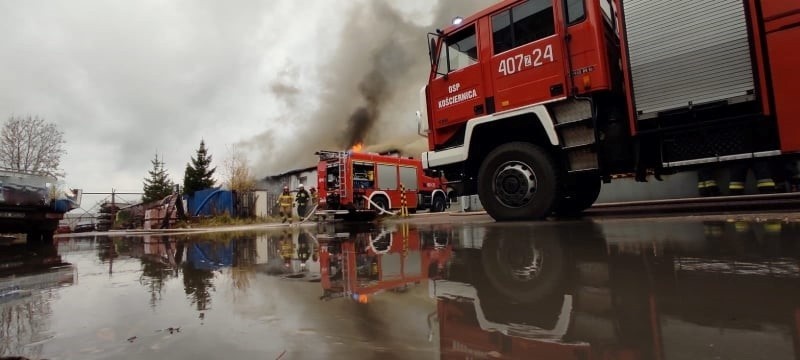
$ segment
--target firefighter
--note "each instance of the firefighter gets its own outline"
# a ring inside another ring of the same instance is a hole
[[[292,209],[294,200],[291,195],[288,186],[284,186],[283,192],[279,197],[277,203],[280,208],[280,215],[282,218],[282,223],[284,223],[288,220],[291,225],[293,218]]]
[[[312,206],[317,206],[319,201],[318,194],[315,188],[311,186],[310,190],[311,202]]]
[[[308,203],[310,199],[309,193],[304,189],[304,185],[300,183],[297,193],[295,197],[295,201],[297,204],[297,209],[298,215],[301,220],[306,217]]]
[[[717,182],[715,178],[715,168],[706,167],[701,169],[697,171],[698,179],[698,189],[700,197],[711,197],[720,195],[720,191]]]
[[[757,187],[759,194],[767,194],[776,192],[776,185],[773,179],[769,165],[766,161],[761,160],[757,160],[752,163],[744,163],[734,164],[730,169],[729,195],[744,195],[745,186],[748,170],[752,167],[757,183]]]

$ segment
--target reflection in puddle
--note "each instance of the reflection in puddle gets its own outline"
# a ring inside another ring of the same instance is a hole
[[[386,291],[405,291],[410,285],[418,284],[424,280],[440,278],[452,252],[452,247],[449,243],[449,238],[445,236],[434,236],[435,232],[426,232],[412,229],[406,224],[395,230],[384,229],[380,231],[361,233],[341,238],[321,238],[320,262],[323,293],[321,299],[328,300],[338,297],[348,297],[360,303],[368,303],[371,296]]]
[[[73,285],[76,280],[76,273],[72,264],[64,262],[53,245],[30,247],[23,245],[2,246],[0,253],[0,354],[31,354],[37,357],[41,352],[43,344],[54,336],[49,329],[49,317],[52,313],[52,302],[57,300],[59,288]]]
[[[393,354],[399,358],[695,359],[711,358],[790,359],[800,357],[800,228],[795,224],[661,220],[657,222],[627,221],[471,225],[373,225],[321,227],[313,231],[295,229],[275,232],[215,234],[204,237],[174,236],[59,238],[55,246],[36,249],[3,247],[0,264],[0,354],[51,358],[158,357],[181,358],[212,357],[246,358],[285,355],[294,358],[367,357],[371,354]]]

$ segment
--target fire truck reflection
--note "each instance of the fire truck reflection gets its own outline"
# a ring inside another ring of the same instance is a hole
[[[54,312],[52,299],[57,297],[59,289],[73,285],[77,280],[77,267],[63,260],[54,243],[43,243],[39,244],[15,244],[0,247],[0,355],[10,354],[30,358],[41,358],[42,347],[32,343],[37,339],[50,339],[54,332],[51,319]]]
[[[367,303],[373,295],[386,291],[399,291],[429,278],[434,279],[440,277],[452,253],[452,249],[448,238],[433,232],[422,232],[405,224],[396,229],[379,229],[350,236],[341,234],[337,237],[319,237],[320,247],[319,255],[321,271],[321,283],[323,290],[322,301],[340,297],[347,297],[360,303]]]
[[[602,223],[580,223],[567,227],[546,225],[535,229],[513,226],[489,227],[483,234],[466,232],[456,245],[456,257],[450,264],[447,278],[434,280],[431,295],[436,301],[436,311],[429,316],[431,339],[438,335],[442,358],[565,359],[767,358],[774,359],[800,359],[800,246],[797,242],[800,226],[775,223],[698,222],[680,225],[667,223],[632,229],[630,224]]]

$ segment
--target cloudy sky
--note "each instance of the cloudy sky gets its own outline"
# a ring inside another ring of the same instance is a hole
[[[67,153],[61,161],[68,185],[90,191],[139,191],[155,152],[163,156],[174,182],[182,182],[183,168],[203,138],[218,165],[232,145],[246,151],[256,174],[262,176],[309,165],[316,149],[346,146],[353,130],[353,115],[360,109],[371,117],[361,136],[369,143],[389,142],[415,134],[418,89],[427,79],[425,33],[456,15],[465,15],[493,0],[398,0],[300,1],[288,0],[238,1],[233,4],[208,0],[141,0],[136,2],[107,0],[49,1],[0,1],[0,119],[13,115],[39,115],[56,124],[65,132]]]

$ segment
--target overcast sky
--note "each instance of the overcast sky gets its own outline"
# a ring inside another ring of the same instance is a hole
[[[364,100],[357,87],[371,71],[399,67],[403,70],[386,79],[392,89],[378,123],[395,125],[392,132],[414,134],[417,90],[426,80],[425,32],[433,29],[436,16],[450,18],[477,7],[494,1],[484,0],[434,2],[429,0],[380,1],[358,0],[341,1],[245,0],[229,3],[213,0],[158,0],[122,1],[100,0],[56,1],[0,1],[0,118],[12,115],[39,115],[56,124],[65,132],[67,153],[61,162],[69,185],[89,191],[141,191],[142,181],[156,152],[163,156],[173,180],[182,183],[183,169],[203,137],[218,166],[229,146],[236,143],[249,152],[256,174],[263,177],[309,160],[309,156],[293,157],[298,152],[315,152],[317,146],[333,146],[337,141],[326,142],[317,138],[323,132],[344,131],[349,114]],[[399,38],[413,54],[397,53],[385,43]],[[375,142],[387,140],[372,134]],[[350,60],[351,53],[364,63]],[[384,23],[380,16],[393,17]]]

